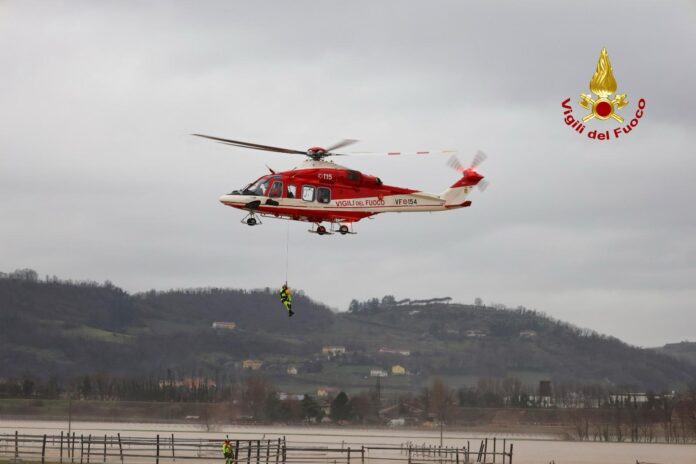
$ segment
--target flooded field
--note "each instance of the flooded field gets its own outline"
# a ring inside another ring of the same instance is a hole
[[[99,422],[73,422],[71,430],[79,434],[90,434],[95,436],[120,433],[123,437],[153,437],[158,434],[186,438],[223,440],[228,435],[231,439],[248,440],[285,438],[288,444],[300,446],[321,445],[359,448],[363,446],[397,446],[409,443],[417,445],[438,445],[440,441],[439,431],[432,430],[401,428],[375,428],[299,427],[267,426],[218,426],[208,429],[197,424],[125,423]],[[554,437],[537,434],[493,434],[444,431],[443,446],[462,447],[468,442],[477,443],[482,439],[496,437],[499,443],[503,438],[514,444],[514,464],[546,464],[553,460],[558,464],[615,464],[620,463],[633,464],[637,461],[664,464],[696,464],[696,445],[681,445],[579,442],[561,441]],[[59,434],[68,428],[67,422],[48,421],[0,420],[0,434],[11,434],[17,431],[21,434]],[[0,453],[7,455],[10,450],[0,448]],[[169,464],[169,460],[163,459],[162,464]]]

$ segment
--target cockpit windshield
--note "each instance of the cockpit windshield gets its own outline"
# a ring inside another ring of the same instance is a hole
[[[248,195],[253,195],[266,196],[268,190],[269,184],[269,179],[261,179],[243,189],[243,194]]]

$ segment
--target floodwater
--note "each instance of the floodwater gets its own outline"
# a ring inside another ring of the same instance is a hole
[[[441,441],[438,430],[430,430],[403,428],[347,428],[314,426],[310,427],[262,426],[213,426],[210,430],[199,424],[181,424],[106,422],[73,422],[71,428],[73,432],[93,435],[121,433],[123,437],[136,436],[174,435],[183,438],[215,438],[222,439],[228,436],[232,439],[273,439],[285,436],[288,445],[333,444],[355,447],[386,445],[400,445],[408,442],[418,445],[437,445]],[[518,464],[547,464],[553,460],[557,464],[634,464],[638,462],[666,464],[696,464],[696,445],[609,443],[560,441],[552,435],[475,433],[445,431],[443,445],[462,447],[469,440],[474,450],[481,439],[497,437],[498,447],[503,439],[514,444],[513,463]],[[68,429],[67,421],[0,420],[0,434],[14,433],[15,429],[21,434],[57,434]]]

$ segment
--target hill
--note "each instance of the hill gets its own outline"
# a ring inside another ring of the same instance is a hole
[[[394,391],[417,391],[438,375],[453,387],[473,385],[481,378],[515,377],[530,386],[545,378],[557,384],[600,384],[610,387],[663,390],[683,387],[696,380],[696,366],[655,351],[630,346],[614,338],[583,330],[533,311],[432,302],[397,304],[392,297],[351,305],[351,311],[337,314],[300,293],[293,298],[298,315],[287,319],[274,290],[193,289],[130,294],[111,284],[62,282],[55,279],[40,281],[34,272],[0,277],[0,377],[65,377],[102,372],[123,376],[162,376],[171,371],[180,377],[202,375],[233,381],[248,374],[241,364],[244,359],[263,360],[261,372],[287,391],[306,392],[326,385],[354,391],[374,386],[377,380],[369,376],[370,370],[399,366],[412,375],[394,375],[380,380],[384,389]],[[324,345],[344,346],[347,352],[334,357],[321,352]],[[213,330],[212,322],[231,321],[237,324],[235,330]],[[287,368],[296,367],[299,373],[288,375]]]
[[[655,351],[666,354],[681,360],[686,361],[696,366],[696,342],[683,341],[678,343],[672,343],[664,345],[663,347],[655,348]]]

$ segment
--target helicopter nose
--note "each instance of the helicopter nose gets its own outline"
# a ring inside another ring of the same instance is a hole
[[[232,202],[233,202],[233,196],[228,194],[224,194],[219,197],[219,201],[224,204],[228,204]]]

